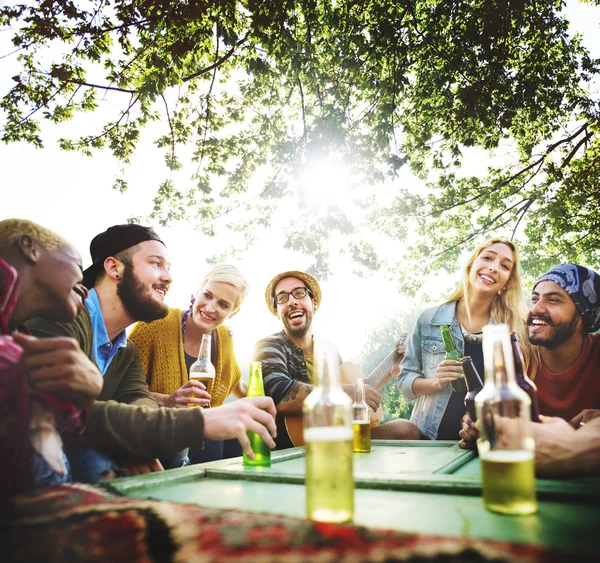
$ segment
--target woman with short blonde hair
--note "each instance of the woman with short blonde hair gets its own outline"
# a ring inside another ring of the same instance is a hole
[[[248,282],[240,270],[233,265],[221,264],[213,267],[206,273],[198,291],[192,298],[188,309],[171,308],[166,318],[150,323],[137,322],[129,337],[135,344],[140,356],[151,394],[160,406],[187,408],[191,406],[202,406],[219,407],[231,393],[240,399],[247,395],[247,383],[241,379],[241,372],[235,356],[231,332],[224,323],[238,313],[241,305],[249,290]],[[212,336],[211,360],[215,368],[215,378],[210,396],[200,381],[188,379],[190,366],[197,359],[203,336],[208,334]],[[205,447],[206,461],[224,458],[222,442],[214,442],[213,448]],[[237,448],[234,455],[241,455]]]

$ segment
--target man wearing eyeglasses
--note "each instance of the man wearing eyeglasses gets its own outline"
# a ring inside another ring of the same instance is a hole
[[[313,389],[314,352],[314,338],[311,327],[313,315],[321,304],[321,292],[318,282],[311,276],[301,271],[288,271],[277,275],[269,283],[265,292],[265,300],[270,311],[282,321],[284,327],[282,331],[262,339],[255,345],[254,360],[261,362],[265,392],[275,403],[277,411],[277,450],[301,445],[302,427],[301,417],[303,401]],[[396,439],[416,439],[420,437],[417,430],[413,437],[408,421],[393,421],[373,429],[372,436],[377,438]],[[366,404],[375,412],[380,406],[381,396],[373,387],[365,385]],[[353,398],[354,388],[353,384],[344,384],[344,390]],[[338,352],[338,364],[343,363]]]

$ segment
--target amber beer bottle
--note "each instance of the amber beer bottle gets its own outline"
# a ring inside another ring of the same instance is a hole
[[[352,415],[352,402],[341,386],[338,361],[339,356],[333,347],[321,341],[316,341],[314,350],[315,366],[315,386],[303,404],[304,439],[306,446],[305,464],[306,502],[307,518],[317,521],[339,523],[352,521],[354,510],[353,446]]]
[[[367,453],[371,451],[371,436],[370,415],[369,408],[366,402],[365,398],[364,379],[358,378],[354,385],[354,402],[352,406],[353,414],[353,451],[359,453]]]
[[[516,383],[513,357],[508,325],[486,325],[483,330],[483,344],[485,375],[485,385],[475,398],[480,434],[477,443],[481,461],[483,498],[484,504],[489,510],[506,514],[531,514],[537,510],[534,468],[534,441],[531,434],[530,411],[530,398]]]
[[[204,384],[209,395],[212,395],[212,393],[215,377],[215,369],[211,360],[211,334],[205,334],[202,339],[197,360],[190,366],[189,375],[190,380],[194,379]],[[202,405],[206,408],[210,406],[210,403],[206,405]],[[188,404],[188,406],[199,406],[192,404]],[[194,394],[190,395],[197,398],[198,396]]]
[[[245,453],[243,455],[243,466],[252,466],[271,467],[271,450],[263,441],[259,434],[252,432],[247,432],[255,458],[254,460],[249,459]],[[264,396],[264,389],[261,362],[250,362],[250,369],[247,397],[257,397]]]
[[[446,351],[445,360],[453,360],[460,361],[462,356],[457,349],[449,328],[447,325],[441,325],[441,333],[444,345]],[[464,377],[452,381],[452,387],[455,392],[466,392],[467,388]]]
[[[539,416],[539,412],[537,396],[537,387],[531,379],[526,375],[524,367],[524,361],[517,334],[511,331],[511,343],[515,368],[515,373],[516,381],[520,388],[526,392],[530,398],[531,402],[531,421],[540,422]]]
[[[470,416],[473,421],[477,420],[475,405],[475,397],[483,387],[483,383],[475,366],[471,357],[469,356],[464,356],[461,360],[463,372],[464,372],[468,391],[465,397],[464,403]]]

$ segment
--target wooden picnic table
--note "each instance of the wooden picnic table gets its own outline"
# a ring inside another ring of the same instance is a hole
[[[421,534],[492,540],[565,549],[597,550],[600,519],[600,478],[581,478],[565,480],[537,480],[539,509],[536,514],[525,516],[508,516],[490,512],[484,508],[481,496],[480,464],[476,453],[459,449],[454,441],[373,441],[372,453],[354,455],[355,497],[354,524]],[[305,518],[304,457],[304,447],[273,452],[271,468],[244,467],[240,457],[162,472],[110,481],[111,488],[128,497],[143,499],[154,499],[194,504],[210,508],[224,508]]]

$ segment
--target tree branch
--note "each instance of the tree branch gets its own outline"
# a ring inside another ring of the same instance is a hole
[[[182,81],[185,82],[192,80],[215,69],[225,62],[234,54],[235,50],[247,40],[247,35],[235,44],[222,58],[211,65],[193,74],[183,78]],[[218,37],[217,40],[218,43]]]
[[[501,182],[495,187],[480,191],[478,194],[468,199],[451,205],[442,209],[434,211],[426,215],[428,217],[434,217],[452,209],[458,207],[465,205],[474,201],[485,195],[496,192],[537,166],[542,164],[552,151],[561,145],[570,142],[587,129],[588,124],[587,122],[574,133],[568,137],[560,140],[548,146],[540,158],[526,167],[520,170],[505,180]],[[583,143],[589,138],[585,137]],[[581,143],[577,146],[578,149]]]

